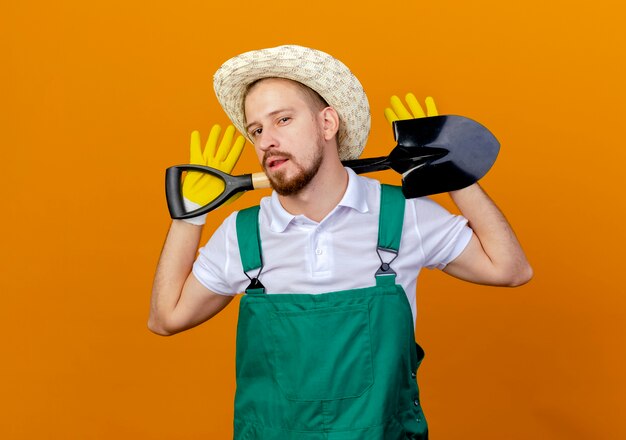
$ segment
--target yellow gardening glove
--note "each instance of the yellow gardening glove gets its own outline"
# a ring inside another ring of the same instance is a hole
[[[438,116],[438,112],[434,101],[432,97],[427,97],[425,100],[426,112],[425,114],[420,104],[412,93],[408,93],[405,98],[405,100],[411,112],[409,112],[400,99],[395,94],[390,98],[391,108],[386,108],[384,111],[385,117],[390,124],[397,120],[402,120],[420,118],[427,116]]]
[[[218,147],[218,141],[222,128],[216,124],[211,130],[203,152],[201,148],[200,132],[196,131],[191,132],[190,153],[190,163],[207,166],[228,173],[232,171],[244,148],[245,140],[240,134],[233,142],[236,132],[233,125],[228,126]],[[188,172],[183,182],[182,192],[189,209],[203,206],[213,200],[223,192],[225,185],[221,179],[204,173],[194,172]],[[191,224],[204,224],[205,216],[189,219]],[[230,198],[227,203],[236,199],[240,194]]]

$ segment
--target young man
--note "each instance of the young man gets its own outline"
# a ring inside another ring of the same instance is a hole
[[[271,197],[263,199],[259,207],[232,214],[213,235],[194,263],[202,227],[174,220],[157,267],[149,326],[156,334],[171,335],[205,322],[225,307],[237,292],[247,291],[240,304],[237,344],[237,391],[235,401],[235,439],[426,439],[428,429],[421,410],[415,377],[423,352],[414,342],[415,296],[416,279],[422,267],[437,267],[458,278],[482,284],[512,286],[526,283],[533,273],[510,226],[500,211],[477,184],[450,194],[464,216],[453,216],[429,199],[404,200],[399,190],[360,176],[342,166],[341,160],[358,158],[369,133],[369,105],[360,83],[341,62],[322,52],[292,45],[246,53],[226,62],[215,75],[216,96],[235,125],[253,142],[257,155],[275,190]]]

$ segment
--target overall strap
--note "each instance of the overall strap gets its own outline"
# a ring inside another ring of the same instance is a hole
[[[395,284],[395,279],[396,273],[391,269],[390,265],[397,257],[401,239],[404,216],[405,204],[405,199],[401,187],[384,184],[381,184],[381,196],[379,220],[379,228],[377,252],[381,261],[381,265],[376,274],[376,286]],[[380,250],[395,254],[395,256],[388,262],[383,261]]]
[[[252,283],[245,289],[246,293],[265,293],[265,289],[258,278],[263,268],[262,261],[261,243],[259,229],[259,216],[260,206],[256,205],[237,212],[236,223],[236,228],[239,250],[244,273]],[[255,277],[250,277],[247,272],[251,271],[259,269]]]

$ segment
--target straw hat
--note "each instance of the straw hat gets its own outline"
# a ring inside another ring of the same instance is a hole
[[[245,128],[245,119],[243,111],[243,98],[247,85],[259,79],[269,77],[285,78],[300,82],[314,90],[322,96],[330,106],[336,110],[340,119],[338,138],[338,151],[341,160],[355,159],[359,157],[366,143],[370,128],[370,112],[368,100],[362,86],[358,80],[343,63],[324,52],[296,45],[286,45],[277,47],[247,52],[230,59],[221,66],[214,75],[214,89],[220,104],[238,130],[249,138]]]

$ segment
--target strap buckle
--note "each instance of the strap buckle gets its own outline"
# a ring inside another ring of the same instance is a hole
[[[262,289],[263,293],[266,291],[264,285],[260,282],[259,277],[263,268],[263,266],[261,266],[258,272],[255,277],[250,277],[244,270],[244,273],[249,280],[250,280],[250,284],[248,286],[245,290],[247,292],[250,290]]]
[[[377,247],[376,251],[380,261],[381,261],[381,265],[374,276],[385,275],[397,275],[395,271],[390,266],[392,262],[396,259],[398,255],[398,251],[391,249],[381,247]],[[388,262],[383,261],[380,251],[388,252],[394,254],[394,257]]]

